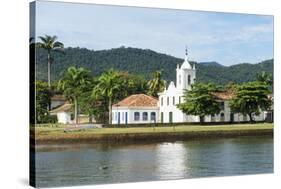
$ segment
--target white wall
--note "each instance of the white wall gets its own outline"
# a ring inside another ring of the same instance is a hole
[[[184,122],[185,120],[185,116],[182,112],[182,111],[177,108],[176,105],[179,104],[179,101],[183,102],[183,100],[182,93],[172,92],[174,91],[168,91],[164,94],[160,95],[159,100],[159,107],[160,105],[159,113],[159,117],[158,122],[162,123],[161,122],[161,113],[163,113],[163,123],[169,123],[169,112],[172,112],[173,122]],[[173,103],[173,98],[175,98],[175,103]],[[168,97],[169,99],[169,105],[168,102]],[[181,100],[178,99],[181,98]]]
[[[142,107],[126,108],[118,107],[118,111],[116,107],[113,107],[112,110],[112,124],[118,124],[118,113],[120,116],[120,120],[119,124],[126,124],[126,111],[127,113],[127,124],[137,124],[152,123],[157,122],[159,115],[159,108],[157,107]],[[135,112],[139,112],[139,120],[135,120],[134,118]],[[155,121],[151,120],[151,113],[154,112],[155,112]],[[143,117],[143,113],[146,112],[147,112],[147,120],[144,120]]]
[[[205,116],[205,122],[221,122],[223,119],[226,123],[227,122],[231,121],[231,110],[229,106],[229,102],[227,101],[225,101],[224,104],[224,109],[220,111],[220,113],[219,114],[215,114],[212,119],[211,115],[207,116]],[[249,116],[243,116],[243,115],[239,113],[235,113],[233,119],[234,122],[238,122],[249,121]],[[265,117],[265,116],[264,112],[261,112],[261,114],[257,116],[253,116],[254,120],[257,121],[264,121]],[[224,113],[224,119],[221,118],[221,113]]]
[[[66,124],[71,122],[71,117],[70,113],[64,112],[61,112],[57,113],[58,124],[59,123],[61,123]]]
[[[194,69],[185,69],[177,68],[176,71],[177,78],[176,79],[176,87],[179,89],[186,89],[190,90],[191,88],[191,84],[193,84],[196,78],[196,70]],[[188,84],[188,76],[190,76],[190,84]]]
[[[159,99],[159,107],[160,105],[159,114],[159,118],[158,122],[161,123],[161,113],[162,111],[164,116],[163,123],[169,123],[169,112],[173,112],[173,123],[184,122],[200,122],[199,116],[187,115],[185,114],[174,105],[173,105],[172,101],[173,95],[175,98],[175,104],[179,104],[179,95],[175,93],[174,92],[174,96],[171,92],[166,92],[166,94],[162,94]],[[231,110],[229,106],[229,102],[225,100],[224,105],[224,107],[220,112],[219,114],[215,114],[212,118],[211,115],[206,115],[204,121],[207,122],[219,122],[223,121],[227,122],[231,121]],[[244,116],[241,114],[235,113],[233,119],[234,122],[249,121],[249,117],[248,116]],[[257,116],[253,116],[254,120],[257,121],[264,121],[265,117],[265,113],[261,111],[261,114]],[[169,106],[167,103],[167,97],[169,97]],[[162,106],[161,99],[162,97],[163,99],[163,104]],[[224,118],[221,117],[222,113],[224,114]],[[183,97],[181,97],[181,102],[183,102]]]

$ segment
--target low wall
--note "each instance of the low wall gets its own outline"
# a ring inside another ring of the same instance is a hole
[[[218,125],[224,125],[229,124],[233,125],[240,124],[249,124],[249,122],[247,121],[242,121],[240,122],[205,122],[201,124],[199,123],[201,122],[189,122],[171,123],[162,123],[138,124],[102,124],[102,127],[107,128],[118,128],[135,127],[157,127],[174,126],[180,126],[184,125],[188,126],[189,125],[207,126]],[[264,123],[264,121],[257,121],[254,123]]]

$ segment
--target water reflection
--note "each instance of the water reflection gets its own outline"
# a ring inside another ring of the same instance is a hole
[[[186,157],[188,157],[188,149],[183,146],[185,145],[179,142],[177,143],[165,143],[157,145],[156,152],[157,158],[155,164],[158,164],[156,171],[156,175],[158,175],[159,179],[163,180],[168,179],[179,179],[184,178],[186,170],[188,168],[185,161]]]
[[[271,137],[241,137],[243,138],[223,139],[218,139],[164,143],[132,144],[95,144],[87,145],[39,146],[36,150],[36,176],[38,187],[71,185],[92,184],[145,181],[175,179],[215,176],[222,176],[248,174],[269,173],[273,173],[273,141]]]

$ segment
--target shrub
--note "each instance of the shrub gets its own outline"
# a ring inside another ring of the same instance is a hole
[[[43,116],[40,123],[57,123],[58,119],[57,121],[57,116],[55,115],[47,115]]]

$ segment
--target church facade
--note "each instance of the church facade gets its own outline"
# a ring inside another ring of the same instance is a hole
[[[185,57],[184,61],[181,66],[177,65],[176,72],[176,86],[173,81],[169,84],[168,88],[163,91],[164,92],[159,93],[159,123],[168,123],[191,122],[199,122],[200,120],[199,116],[187,115],[175,106],[185,101],[183,97],[185,90],[191,90],[191,86],[196,80],[196,71],[195,64],[191,65],[188,60],[188,55],[186,49]],[[234,96],[228,92],[220,92],[213,94],[217,100],[220,104],[220,108],[221,110],[219,114],[205,116],[204,119],[205,122],[234,122],[249,121],[249,117],[238,113],[234,114],[231,111],[229,105],[229,100]],[[255,121],[260,121],[264,120],[264,111],[258,116],[254,116]]]
[[[157,95],[159,95],[159,105],[160,119],[159,121],[163,123],[176,122],[197,122],[199,118],[196,116],[187,115],[177,108],[176,105],[182,103],[184,99],[183,100],[184,91],[187,90],[191,90],[191,85],[195,83],[196,77],[196,71],[195,64],[193,67],[188,61],[187,50],[186,52],[184,61],[181,66],[177,64],[176,73],[176,86],[172,80],[169,85],[167,89]]]

